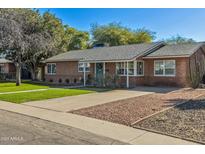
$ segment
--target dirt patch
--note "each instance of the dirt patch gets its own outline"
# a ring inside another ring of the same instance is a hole
[[[204,143],[205,145],[205,96],[202,96],[201,98],[194,100],[188,102],[175,107],[171,109],[151,117],[147,119],[140,121],[132,127],[139,128],[147,129],[151,130],[165,134],[176,136],[177,136],[183,139],[189,139]]]
[[[113,102],[95,106],[78,110],[72,111],[70,112],[72,113],[103,120],[105,120],[126,125],[131,126],[131,124],[143,118],[159,111],[175,105],[182,102],[193,98],[201,94],[205,95],[205,91],[201,90],[185,89],[181,90],[180,90],[173,92],[162,94],[151,94],[137,97],[118,101]]]

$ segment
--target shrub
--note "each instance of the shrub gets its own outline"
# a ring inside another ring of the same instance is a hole
[[[91,84],[93,79],[91,75],[89,74],[87,77],[87,81],[86,82],[87,84]]]
[[[84,82],[84,79],[82,77],[80,80],[81,84],[85,83]]]
[[[61,78],[57,81],[60,83],[62,83],[62,79]]]
[[[205,73],[202,78],[202,83],[205,84]]]
[[[67,79],[64,81],[68,84],[71,82],[69,81],[71,80]]]

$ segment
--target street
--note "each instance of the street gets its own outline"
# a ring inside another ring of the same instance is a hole
[[[72,145],[95,144],[123,144],[123,143],[112,139],[96,135],[82,130],[48,121],[32,117],[26,116],[19,114],[2,110],[0,110],[0,144],[5,144],[3,145],[12,144],[41,144],[45,145],[49,144],[58,144],[62,145],[63,144]]]

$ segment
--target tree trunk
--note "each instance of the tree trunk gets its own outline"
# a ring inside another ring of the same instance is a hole
[[[21,67],[19,63],[17,63],[16,66],[16,86],[20,86],[21,84]]]
[[[33,81],[37,80],[38,70],[36,67],[34,67],[30,69],[31,74],[31,78]]]
[[[35,78],[35,70],[31,68],[30,70],[31,74],[31,78],[34,82]]]

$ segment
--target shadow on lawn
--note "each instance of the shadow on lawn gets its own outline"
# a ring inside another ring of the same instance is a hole
[[[79,86],[72,86],[61,84],[50,83],[41,81],[32,81],[28,80],[30,81],[23,81],[23,83],[27,83],[35,85],[42,85],[50,87],[48,88],[53,88],[68,89],[77,89],[86,90],[98,92],[105,92],[113,90],[112,88],[102,88],[87,86],[89,87]]]

